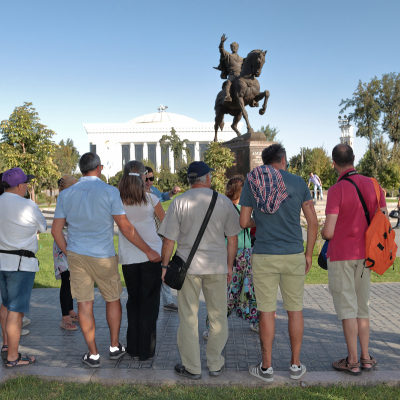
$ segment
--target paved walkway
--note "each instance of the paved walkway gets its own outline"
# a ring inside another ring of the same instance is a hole
[[[177,313],[164,312],[161,306],[157,327],[157,344],[156,355],[152,361],[140,362],[132,360],[127,354],[119,361],[108,360],[109,334],[105,318],[105,304],[96,288],[95,297],[96,336],[101,358],[101,369],[93,370],[81,363],[81,358],[86,349],[83,336],[79,329],[75,332],[64,331],[59,326],[61,318],[58,289],[34,289],[32,293],[29,330],[30,334],[21,338],[20,353],[37,356],[37,363],[31,366],[12,370],[6,368],[4,364],[0,367],[0,377],[5,379],[18,372],[48,377],[61,377],[65,380],[82,381],[120,382],[122,381],[148,383],[168,383],[182,381],[171,372],[175,364],[180,361],[176,338],[179,317]],[[400,283],[381,283],[372,285],[371,296],[371,353],[379,362],[379,372],[365,373],[361,377],[349,377],[342,373],[334,372],[331,366],[332,362],[346,355],[345,343],[340,323],[335,315],[331,296],[326,285],[306,285],[304,311],[305,327],[301,358],[308,371],[302,381],[310,383],[339,382],[352,381],[356,383],[376,380],[400,383],[400,319],[398,308],[400,301]],[[205,327],[206,308],[202,299],[199,314],[199,330],[203,375],[203,384],[226,384],[234,382],[250,385],[258,385],[263,383],[247,374],[249,366],[258,363],[261,359],[259,338],[257,334],[251,331],[248,323],[234,316],[229,317],[229,337],[224,353],[226,360],[226,372],[219,377],[211,380],[208,376],[205,354],[207,341],[202,338],[202,333]],[[282,308],[282,300],[279,293],[276,323],[276,332],[273,351],[273,366],[277,374],[276,382],[292,383],[288,377],[288,366],[290,358],[290,352],[286,313]],[[122,296],[123,316],[120,339],[124,344],[127,326],[125,306],[127,295],[125,288]],[[184,380],[189,384],[195,383]]]

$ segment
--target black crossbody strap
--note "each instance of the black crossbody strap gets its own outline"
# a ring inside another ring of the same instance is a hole
[[[341,178],[351,183],[356,189],[361,203],[364,210],[364,211],[368,226],[370,225],[370,219],[369,212],[366,205],[365,201],[358,187],[355,182],[350,179],[346,177]]]
[[[251,239],[250,235],[249,230],[250,229],[246,228],[244,229],[243,230],[244,244],[244,248],[246,248],[246,232],[247,234],[248,238],[251,243]],[[240,211],[238,207],[234,204],[233,204],[239,216],[240,216]]]
[[[185,264],[185,269],[188,270],[202,238],[207,226],[216,203],[218,195],[218,192],[214,191],[213,192],[212,199],[200,229],[193,246],[187,260]]]

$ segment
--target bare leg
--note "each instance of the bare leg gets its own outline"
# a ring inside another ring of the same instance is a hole
[[[97,355],[98,351],[95,340],[95,321],[93,313],[93,299],[92,301],[78,302],[78,317],[80,326],[86,342],[88,346],[90,355]]]
[[[259,327],[259,332],[261,345],[262,357],[262,368],[268,368],[272,366],[271,362],[272,352],[272,347],[274,338],[275,330],[275,311],[270,312],[260,312]]]
[[[342,322],[348,353],[348,363],[352,364],[353,363],[358,363],[357,348],[358,326],[356,317],[349,319],[343,319]],[[360,368],[352,368],[352,372],[358,372]]]
[[[302,311],[287,311],[289,321],[288,326],[289,335],[291,343],[292,356],[291,361],[291,365],[296,364],[294,365],[300,366],[300,354],[303,335],[304,328],[304,324],[303,315]]]
[[[369,359],[370,355],[369,354],[369,330],[370,332],[369,318],[357,318],[358,331],[358,335],[361,349],[361,358],[365,359]],[[362,364],[362,366],[368,368],[372,367],[371,364]]]
[[[1,303],[0,312],[0,322],[2,331],[3,341],[3,346],[8,344],[7,336],[6,331],[6,324],[8,312],[7,308],[2,304]]]
[[[6,331],[8,343],[8,355],[7,360],[12,361],[18,359],[18,350],[22,325],[22,321],[23,313],[8,311],[6,323]]]
[[[111,346],[114,347],[118,347],[119,343],[119,337],[120,327],[122,315],[122,309],[120,299],[112,302],[106,302],[106,317],[110,332]]]

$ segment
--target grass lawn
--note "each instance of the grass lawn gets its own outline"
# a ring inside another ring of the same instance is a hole
[[[55,288],[60,287],[61,281],[55,279],[54,272],[52,249],[53,245],[53,239],[51,234],[40,234],[39,249],[37,256],[40,262],[39,272],[36,275],[34,286],[34,288]],[[328,284],[328,275],[327,271],[323,270],[318,266],[317,261],[318,255],[314,252],[312,268],[306,277],[306,284]],[[400,258],[396,258],[394,271],[392,267],[382,276],[372,272],[372,282],[400,282]],[[118,236],[114,236],[114,243],[116,250],[118,250]],[[121,264],[119,267],[123,286],[125,286]]]
[[[8,381],[0,386],[0,399],[70,399],[74,400],[85,399],[89,400],[108,399],[116,400],[121,399],[127,400],[132,399],[138,400],[143,399],[169,399],[173,400],[186,399],[194,399],[199,400],[203,399],[246,400],[259,400],[278,399],[285,400],[308,399],[312,400],[333,399],[383,399],[387,400],[398,399],[400,395],[400,388],[383,385],[368,387],[353,386],[344,387],[268,388],[244,388],[233,386],[217,388],[181,386],[168,386],[152,387],[140,385],[128,385],[106,386],[91,383],[87,384],[50,382],[31,377],[19,377]]]

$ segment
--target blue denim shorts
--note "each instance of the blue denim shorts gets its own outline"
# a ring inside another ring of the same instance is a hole
[[[19,271],[0,271],[0,287],[2,303],[10,311],[24,313],[29,312],[29,306],[31,294],[35,277],[35,272]]]

